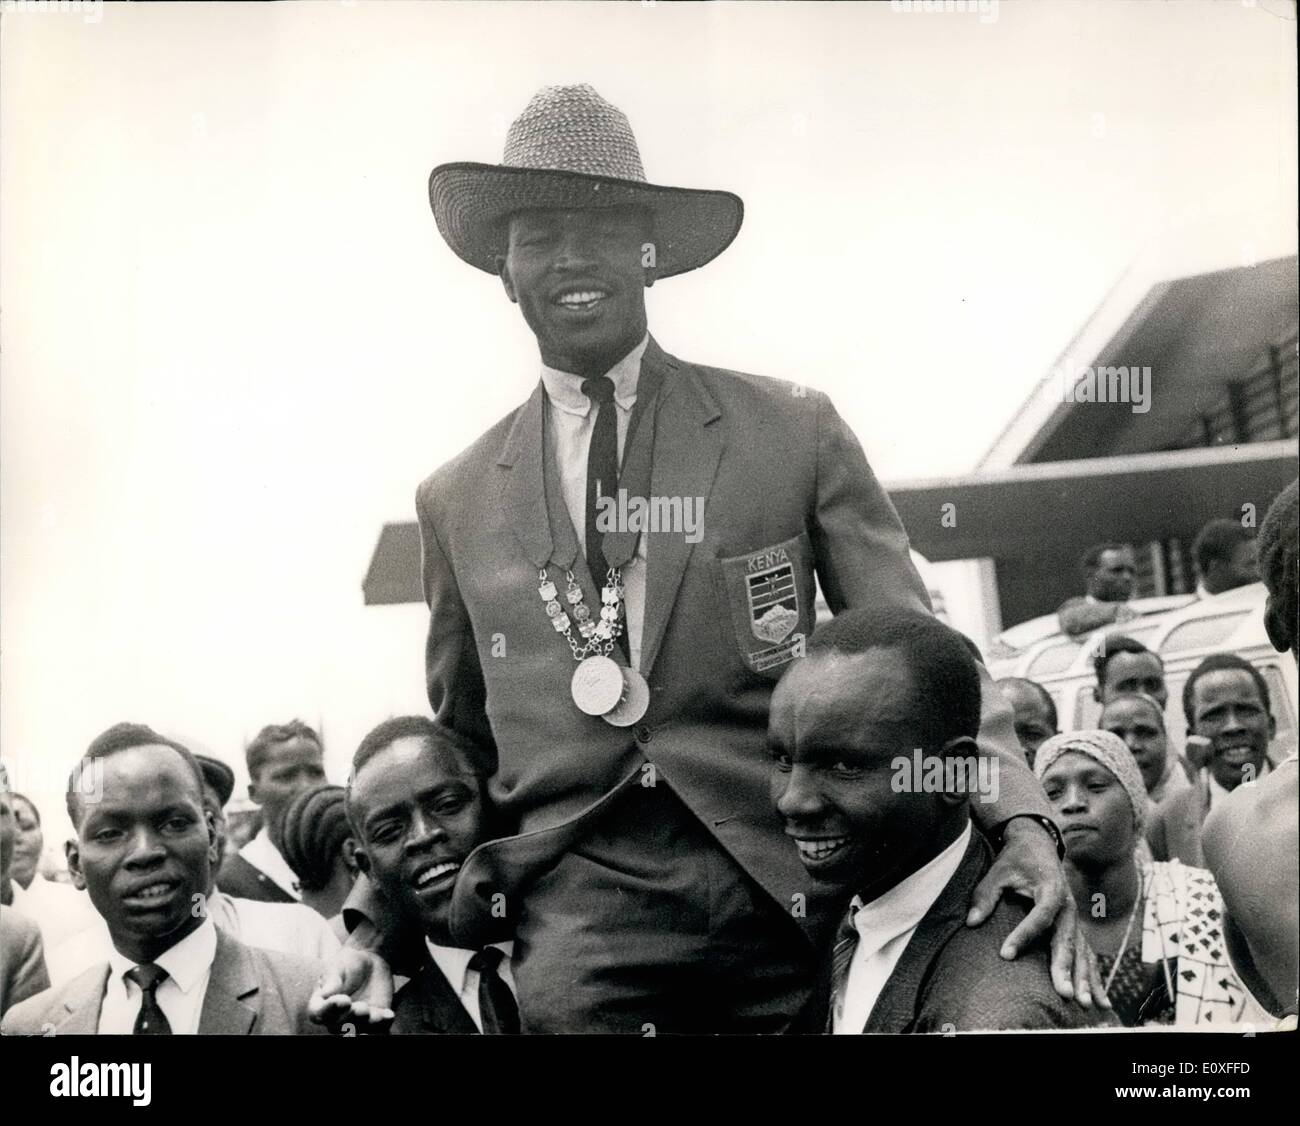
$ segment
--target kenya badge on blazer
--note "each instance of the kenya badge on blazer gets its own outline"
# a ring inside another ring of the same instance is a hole
[[[801,654],[814,619],[814,592],[811,545],[805,532],[795,537],[742,555],[717,559],[718,576],[731,612],[733,628],[743,661],[753,671],[777,679],[792,658]]]

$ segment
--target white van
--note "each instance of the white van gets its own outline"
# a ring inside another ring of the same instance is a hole
[[[1184,747],[1186,729],[1181,692],[1189,674],[1206,655],[1228,651],[1250,661],[1261,671],[1268,685],[1278,733],[1269,752],[1274,761],[1296,749],[1300,690],[1294,658],[1274,650],[1264,630],[1263,611],[1268,591],[1260,582],[1205,599],[1184,595],[1134,600],[1128,604],[1141,616],[1074,638],[1061,632],[1055,614],[1034,619],[1004,632],[990,646],[986,658],[994,679],[1015,676],[1037,681],[1054,697],[1061,731],[1095,727],[1101,708],[1092,695],[1096,683],[1093,661],[1106,634],[1120,634],[1134,638],[1163,659],[1169,695],[1165,718],[1172,747]]]

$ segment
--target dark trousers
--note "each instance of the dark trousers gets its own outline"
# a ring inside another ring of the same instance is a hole
[[[526,890],[517,930],[513,971],[518,989],[523,1030],[528,1033],[618,1033],[640,1035],[683,1033],[776,1033],[789,1030],[809,998],[816,968],[814,950],[794,920],[752,881],[663,782],[651,787],[633,786],[613,803],[588,835]]]

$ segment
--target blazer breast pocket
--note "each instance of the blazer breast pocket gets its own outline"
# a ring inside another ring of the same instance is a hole
[[[815,587],[811,544],[806,531],[794,537],[738,556],[718,558],[713,564],[720,597],[729,611],[733,635],[743,663],[752,672],[776,681],[794,657],[801,656],[815,620]]]

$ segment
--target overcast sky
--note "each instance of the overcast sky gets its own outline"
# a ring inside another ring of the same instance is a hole
[[[0,352],[0,741],[16,782],[51,812],[70,761],[107,724],[132,718],[184,736],[242,769],[242,745],[261,724],[297,716],[324,727],[332,777],[342,782],[355,743],[381,717],[422,707],[422,607],[364,608],[360,584],[382,523],[412,519],[415,484],[528,395],[537,375],[533,338],[495,279],[464,266],[440,240],[427,204],[427,172],[444,160],[499,161],[506,127],[541,84],[587,81],[630,116],[652,182],[735,190],[747,206],[738,241],[709,268],[656,286],[647,297],[652,329],[665,348],[688,359],[795,379],[829,392],[885,480],[968,472],[1118,277],[1152,239],[1226,215],[1276,216],[1277,253],[1294,252],[1295,82],[1291,7],[1270,3],[1005,3],[991,22],[975,14],[902,14],[885,5],[312,4],[106,7],[96,23],[75,12],[4,11],[0,51]]]

